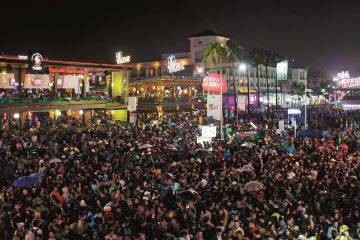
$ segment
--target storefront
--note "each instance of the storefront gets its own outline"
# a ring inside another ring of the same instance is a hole
[[[44,97],[53,98],[64,97],[105,96],[111,98],[115,98],[119,97],[126,101],[128,94],[127,88],[130,75],[131,67],[126,67],[115,64],[103,64],[83,62],[54,60],[45,58],[39,53],[34,53],[28,56],[21,55],[17,56],[0,55],[0,91],[4,94],[12,94],[14,98],[27,97],[35,97],[40,94]]]

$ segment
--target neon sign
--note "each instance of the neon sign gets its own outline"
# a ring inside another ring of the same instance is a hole
[[[54,68],[50,67],[49,70],[50,73],[68,74],[84,74],[88,72],[85,70],[69,68]]]
[[[170,55],[167,59],[168,59],[168,66],[167,66],[169,73],[179,72],[180,71],[184,70],[184,67],[182,63],[180,63],[176,62],[175,56],[174,55]]]
[[[117,51],[119,52],[116,52],[116,62],[117,64],[121,64],[130,62],[130,58],[132,57],[128,56],[123,56],[123,53],[121,51]]]
[[[350,79],[349,72],[347,71],[342,71],[341,73],[340,71],[337,75],[337,80],[339,80]]]
[[[27,60],[28,58],[28,56],[24,55],[18,55],[18,59],[23,60]]]
[[[356,78],[346,79],[343,79],[337,82],[337,84],[339,87],[340,88],[345,88],[343,89],[352,88],[360,88],[360,77]]]

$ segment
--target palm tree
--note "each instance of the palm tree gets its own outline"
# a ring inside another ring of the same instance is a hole
[[[253,48],[250,53],[250,57],[255,65],[256,67],[257,88],[257,92],[258,106],[260,112],[261,112],[260,97],[260,88],[259,69],[259,65],[263,63],[264,63],[265,55],[265,50],[260,48]]]
[[[276,53],[271,51],[265,51],[265,57],[264,61],[266,70],[265,75],[266,73],[266,81],[267,95],[267,99],[268,111],[270,110],[269,97],[269,79],[268,68],[269,66],[276,67],[277,60],[279,57],[280,56]],[[277,79],[276,81],[276,107],[277,105]]]
[[[222,74],[222,69],[229,61],[229,55],[227,49],[219,43],[215,42],[211,43],[209,43],[203,50],[202,54],[202,58],[205,63],[207,68],[210,69],[220,69],[220,70]]]
[[[226,46],[227,51],[228,49],[228,54],[230,63],[233,67],[233,72],[232,76],[234,97],[235,108],[234,110],[235,116],[237,119],[238,114],[237,110],[238,106],[237,101],[237,87],[235,78],[236,66],[238,66],[240,62],[244,62],[245,51],[243,47],[235,42],[235,41],[231,39],[227,41]]]

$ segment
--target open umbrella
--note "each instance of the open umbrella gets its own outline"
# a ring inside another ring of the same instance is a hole
[[[241,169],[242,172],[250,172],[254,170],[253,166],[251,165],[244,165]]]
[[[195,190],[192,189],[189,189],[184,191],[179,194],[182,199],[184,200],[191,201],[196,200],[201,197],[199,195]]]
[[[193,155],[201,155],[205,156],[210,154],[211,152],[208,150],[204,148],[199,148],[192,152]]]
[[[298,136],[301,137],[308,137],[312,138],[318,136],[318,133],[315,131],[308,129],[307,130],[303,130],[298,132]]]
[[[61,163],[62,161],[62,160],[58,158],[53,158],[55,159],[51,159],[49,162],[49,164],[56,163]]]
[[[249,192],[254,192],[262,190],[264,186],[263,185],[263,184],[257,181],[251,181],[247,183],[246,183],[244,187],[245,190]]]
[[[29,187],[40,184],[44,175],[45,174],[39,173],[35,173],[28,176],[24,176],[17,179],[13,181],[13,186],[18,187]]]
[[[242,144],[241,143],[241,147],[252,148],[256,145],[255,144],[247,142],[246,142]]]
[[[331,137],[329,133],[330,132],[324,131],[322,131],[321,135],[326,138],[327,138]]]
[[[165,146],[165,149],[168,150],[173,151],[177,151],[178,150],[176,146],[169,144]]]
[[[145,149],[154,147],[150,144],[145,144],[141,146],[140,149]]]

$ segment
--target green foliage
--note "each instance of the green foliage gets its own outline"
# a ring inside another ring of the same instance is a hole
[[[229,55],[227,49],[220,44],[218,43],[209,43],[204,49],[202,53],[202,58],[206,65],[210,67],[210,68],[219,67],[229,63]]]
[[[293,83],[292,86],[292,92],[298,95],[303,95],[304,93],[305,88],[304,85],[303,85],[299,83]]]

